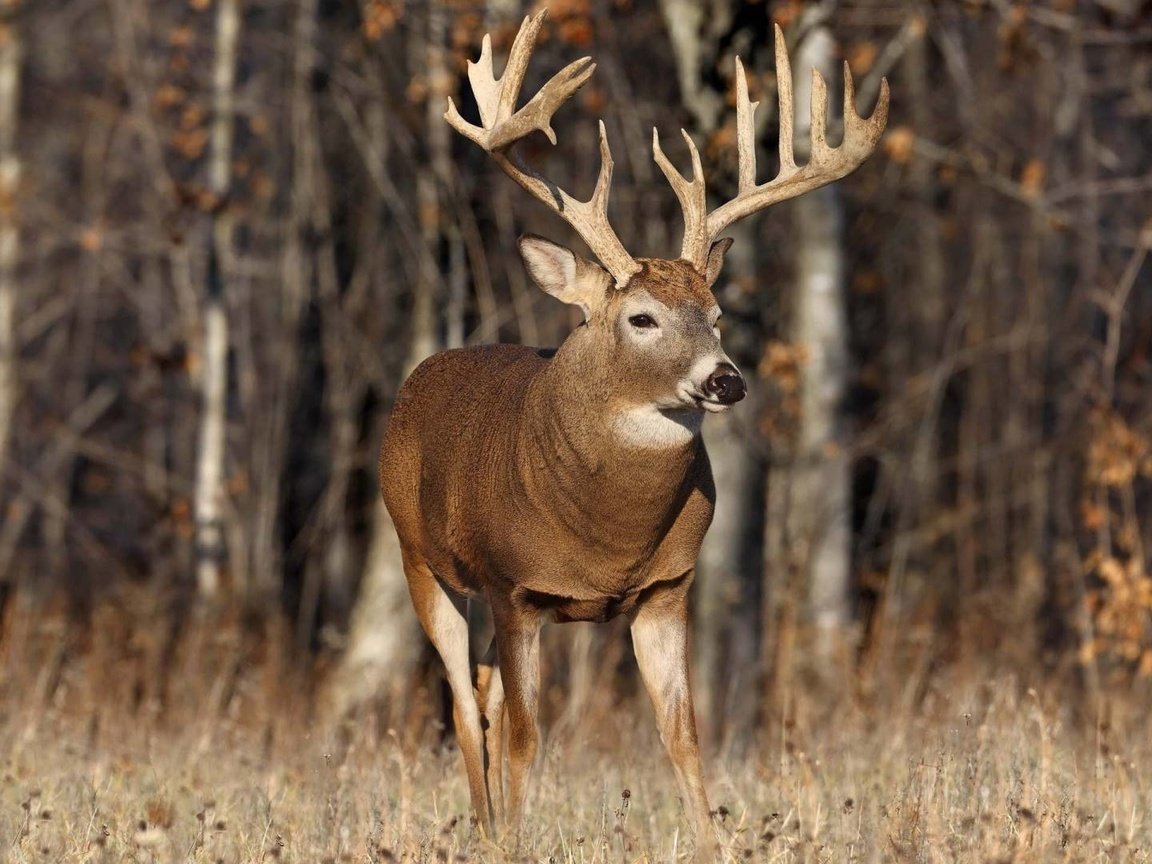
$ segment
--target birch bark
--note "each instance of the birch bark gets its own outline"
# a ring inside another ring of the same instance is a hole
[[[788,509],[790,554],[807,578],[807,607],[816,631],[816,646],[821,659],[831,660],[850,617],[849,590],[850,562],[850,465],[845,448],[842,409],[849,368],[847,317],[844,281],[843,208],[836,188],[829,186],[803,196],[795,202],[795,278],[792,341],[802,347],[806,358],[802,371],[799,426],[794,463],[789,467],[791,499]],[[795,123],[798,156],[807,147],[810,127],[811,69],[816,69],[829,81],[835,80],[837,45],[826,27],[818,25],[799,45],[795,59]]]
[[[21,71],[21,40],[14,14],[17,5],[8,0],[0,8],[0,476],[3,476],[14,419],[17,397],[15,326],[16,315],[17,271],[20,256],[17,197],[21,166],[17,144]]]
[[[196,571],[198,591],[202,597],[211,597],[219,593],[225,548],[222,519],[226,446],[227,368],[229,337],[225,294],[232,238],[232,221],[227,211],[226,201],[230,188],[234,128],[235,72],[241,21],[239,0],[219,0],[217,7],[213,80],[214,115],[210,130],[209,187],[216,205],[212,216],[206,303],[203,321],[202,361],[200,387],[202,402],[198,440],[194,503],[197,539]]]

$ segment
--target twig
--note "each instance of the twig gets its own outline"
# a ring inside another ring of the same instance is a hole
[[[116,400],[120,392],[110,384],[105,384],[95,390],[72,412],[62,431],[31,472],[20,472],[19,480],[24,488],[20,496],[9,505],[9,511],[0,530],[0,579],[7,574],[21,536],[34,510],[29,501],[37,484],[29,481],[29,477],[54,474],[75,449],[75,441],[97,422]],[[9,471],[16,470],[10,466]]]
[[[1101,379],[1104,403],[1110,405],[1115,391],[1115,371],[1118,360],[1123,313],[1137,276],[1143,265],[1152,246],[1152,220],[1149,220],[1141,232],[1138,245],[1129,259],[1124,271],[1111,294],[1103,297],[1096,295],[1094,299],[1108,317],[1108,322]]]
[[[918,14],[910,15],[899,31],[888,43],[868,71],[862,78],[857,88],[857,104],[868,106],[875,104],[882,79],[887,76],[911,46],[915,42],[924,36],[926,25],[922,16]]]

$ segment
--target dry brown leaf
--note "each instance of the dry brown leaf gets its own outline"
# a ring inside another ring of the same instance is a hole
[[[878,272],[874,270],[867,269],[856,272],[852,278],[852,292],[857,295],[862,296],[871,296],[877,294],[881,287],[882,281]]]
[[[786,2],[781,3],[772,10],[772,17],[781,28],[786,28],[796,21],[803,9],[803,0],[786,0]]]
[[[187,93],[183,88],[170,84],[162,84],[157,90],[153,98],[155,106],[159,109],[166,109],[183,103],[187,97]]]
[[[898,126],[888,131],[883,138],[882,146],[886,155],[895,162],[899,164],[907,164],[912,158],[916,136],[912,129],[907,126]]]
[[[205,115],[203,108],[194,103],[190,103],[181,113],[179,123],[181,129],[188,131],[193,130],[201,126],[204,121]]]
[[[564,22],[559,26],[558,31],[560,39],[567,44],[581,48],[585,48],[593,42],[594,32],[590,21],[586,18],[575,18]]]
[[[194,30],[190,27],[184,26],[175,28],[169,34],[169,43],[174,47],[182,48],[190,46],[194,39]]]
[[[583,89],[581,97],[581,103],[583,108],[591,114],[596,115],[603,113],[607,103],[607,98],[602,88],[590,86]]]
[[[421,75],[415,75],[410,81],[405,93],[406,98],[411,104],[416,105],[422,103],[427,97],[429,90],[429,85],[427,79]]]
[[[851,47],[847,54],[847,59],[852,73],[857,76],[863,75],[872,68],[878,55],[878,50],[874,42],[864,41]]]
[[[1139,676],[1143,678],[1152,677],[1152,649],[1145,649],[1141,657],[1138,672]]]
[[[1031,198],[1036,198],[1041,195],[1046,175],[1046,165],[1038,159],[1032,159],[1025,164],[1020,174],[1020,187],[1024,194]]]
[[[1081,522],[1084,528],[1089,531],[1095,531],[1102,527],[1107,517],[1107,511],[1094,501],[1086,501],[1081,504],[1080,510]]]
[[[103,229],[99,226],[90,226],[81,232],[79,240],[80,245],[85,251],[92,252],[98,251],[103,247],[104,235]]]

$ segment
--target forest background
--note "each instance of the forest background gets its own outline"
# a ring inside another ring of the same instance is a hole
[[[698,713],[709,745],[726,753],[834,706],[917,713],[962,681],[1052,693],[1071,723],[1097,727],[1115,706],[1148,707],[1152,686],[1152,116],[1152,4],[1138,0],[772,0],[551,0],[0,0],[0,716],[159,725],[229,718],[258,729],[355,722],[427,743],[449,718],[438,665],[411,613],[390,525],[374,484],[378,443],[399,383],[420,359],[441,348],[497,341],[558,345],[577,320],[528,281],[513,241],[528,231],[579,247],[569,228],[516,187],[442,119],[449,95],[472,117],[464,69],[488,31],[503,58],[525,12],[550,7],[525,92],[583,53],[598,61],[596,75],[558,118],[559,145],[528,141],[531,160],[565,187],[586,195],[596,176],[596,118],[604,118],[616,159],[612,221],[633,254],[670,256],[679,242],[679,210],[650,156],[651,128],[682,165],[681,125],[696,139],[717,201],[735,188],[734,56],[742,57],[759,110],[761,180],[773,169],[777,135],[771,21],[783,26],[798,82],[818,67],[838,92],[841,59],[854,71],[860,113],[871,112],[883,75],[892,87],[890,122],[878,152],[848,179],[742,223],[716,294],[725,310],[724,343],[750,379],[750,399],[705,425],[720,501],[696,577],[693,636]],[[637,694],[625,626],[552,628],[545,641],[545,717],[591,728]]]

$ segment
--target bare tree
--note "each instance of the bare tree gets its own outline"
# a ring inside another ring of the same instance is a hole
[[[255,472],[251,537],[251,569],[256,591],[266,597],[279,588],[284,559],[281,543],[281,504],[287,482],[285,467],[290,445],[290,423],[300,377],[300,325],[307,301],[313,294],[312,275],[306,243],[315,213],[315,189],[319,167],[316,106],[311,86],[316,65],[318,0],[299,0],[293,22],[292,73],[287,123],[291,135],[292,157],[289,172],[289,205],[286,211],[277,308],[278,338],[272,342],[276,357],[263,412],[253,418],[255,433],[250,458]]]
[[[226,293],[232,241],[232,221],[228,209],[231,179],[235,114],[235,78],[241,19],[239,0],[222,0],[217,4],[213,79],[213,118],[210,131],[209,190],[213,198],[208,277],[204,312],[200,386],[202,402],[198,440],[194,509],[197,537],[197,586],[201,595],[207,598],[217,594],[221,586],[221,568],[225,553],[223,517],[227,406],[229,338]]]
[[[18,217],[18,188],[21,166],[17,144],[17,133],[19,112],[22,46],[15,12],[18,5],[14,0],[6,0],[0,7],[0,477],[6,463],[17,401],[16,351],[16,321],[17,269],[20,257]]]
[[[794,202],[790,244],[793,274],[786,305],[788,317],[784,333],[798,362],[799,374],[795,427],[788,431],[784,448],[769,471],[765,534],[766,628],[776,627],[764,649],[771,689],[778,698],[790,677],[797,626],[814,627],[817,667],[831,674],[837,646],[850,619],[851,466],[843,434],[843,403],[849,371],[847,317],[844,280],[843,213],[837,189],[830,185]],[[809,158],[813,70],[834,81],[836,44],[826,24],[827,10],[819,6],[800,19],[791,36],[800,40],[795,49],[795,141],[798,159]]]
[[[827,659],[836,645],[836,637],[849,620],[850,532],[850,466],[843,436],[843,404],[849,369],[847,318],[845,302],[842,205],[835,187],[827,187],[796,201],[792,338],[805,356],[801,379],[800,424],[788,483],[793,498],[788,509],[790,551],[807,577],[810,614],[817,631],[817,648]],[[818,71],[827,80],[835,80],[837,48],[831,33],[824,25],[811,29],[796,50],[796,123],[798,143],[809,141],[812,70]]]

